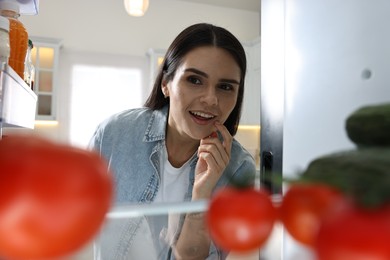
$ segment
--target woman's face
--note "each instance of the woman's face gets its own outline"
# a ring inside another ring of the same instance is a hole
[[[220,48],[211,46],[197,47],[185,55],[176,71],[173,79],[167,82],[162,82],[162,90],[165,95],[169,96],[170,100],[170,108],[168,122],[168,130],[183,137],[199,140],[211,134],[215,129],[214,123],[218,121],[223,124],[227,119],[234,108],[237,100],[241,73],[239,66],[231,55],[226,51]]]

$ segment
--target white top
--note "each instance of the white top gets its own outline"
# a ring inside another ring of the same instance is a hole
[[[150,260],[158,259],[161,253],[164,254],[165,250],[174,243],[175,236],[179,226],[180,214],[170,214],[166,215],[148,217],[152,222],[148,224],[144,217],[133,243],[129,248],[129,255],[130,259],[141,259]],[[175,202],[179,202],[183,201],[189,185],[190,164],[191,158],[184,165],[179,168],[174,168],[168,160],[167,151],[165,147],[160,158],[161,182],[155,199],[153,203]],[[154,244],[152,236],[151,229],[155,230],[160,233],[158,235],[159,241],[159,245]]]
[[[160,175],[161,180],[159,188],[154,203],[175,202],[179,202],[184,201],[185,195],[188,189],[189,184],[190,164],[191,158],[184,164],[179,168],[174,168],[168,160],[167,150],[165,148],[162,155],[160,158],[161,176]],[[162,217],[154,220],[159,223],[153,223],[161,230],[159,235],[161,242],[165,244],[172,245],[174,241],[176,232],[178,232],[180,216],[180,214],[168,214],[166,219]]]
[[[160,158],[161,176],[160,175],[161,180],[159,188],[154,202],[179,202],[183,201],[189,185],[189,181],[190,165],[189,163],[191,159],[179,168],[174,168],[168,160],[167,152],[165,148],[162,155]]]

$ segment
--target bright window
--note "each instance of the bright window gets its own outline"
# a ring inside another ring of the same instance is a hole
[[[70,126],[70,140],[71,144],[82,147],[86,147],[98,124],[111,115],[129,108],[139,107],[142,105],[141,70],[110,67],[93,66],[85,65],[74,65],[72,72],[71,87]]]

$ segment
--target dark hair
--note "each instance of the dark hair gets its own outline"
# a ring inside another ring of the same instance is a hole
[[[246,58],[244,49],[238,39],[231,33],[224,28],[205,23],[198,23],[190,26],[183,30],[174,40],[168,49],[159,70],[151,92],[145,104],[145,106],[154,110],[162,108],[169,103],[169,98],[165,98],[162,92],[161,85],[163,79],[169,81],[173,79],[177,69],[181,64],[183,57],[189,52],[197,47],[206,46],[213,46],[221,48],[225,50],[231,54],[237,63],[241,71],[240,83],[236,105],[224,124],[232,136],[236,134],[240,118],[244,91],[244,85],[246,70]]]

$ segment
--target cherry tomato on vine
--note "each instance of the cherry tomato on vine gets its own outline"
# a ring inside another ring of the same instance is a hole
[[[342,260],[346,259],[361,260],[385,260],[390,259],[390,205],[374,209],[366,209],[358,207],[351,203],[344,205],[325,218],[319,230],[315,247],[315,251],[319,260]]]
[[[0,142],[0,259],[52,259],[69,254],[79,249],[96,235],[111,204],[113,189],[112,176],[108,173],[106,164],[96,153],[62,144],[58,144],[36,136],[20,135],[16,136],[5,136]]]
[[[277,213],[267,192],[249,188],[240,189],[231,187],[227,187],[221,189],[215,193],[210,202],[209,208],[207,212],[206,219],[211,238],[218,246],[227,251],[242,252],[247,252],[261,247],[270,235],[273,229],[274,223],[277,217]]]
[[[323,218],[330,208],[344,200],[344,196],[339,192],[329,186],[322,184],[292,184],[284,195],[282,203],[279,210],[281,221],[288,232],[294,239],[307,246],[313,247],[317,236],[317,233]]]

